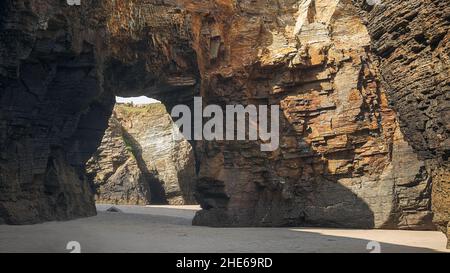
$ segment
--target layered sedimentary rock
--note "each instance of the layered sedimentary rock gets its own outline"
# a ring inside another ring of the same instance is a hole
[[[450,167],[449,163],[450,143],[449,133],[450,127],[450,6],[448,1],[419,0],[415,1],[383,0],[378,5],[372,6],[364,5],[363,1],[355,1],[364,8],[363,16],[367,19],[368,29],[372,38],[372,44],[375,52],[380,59],[379,67],[382,74],[382,82],[387,91],[388,97],[399,116],[401,128],[405,135],[407,140],[425,163],[427,171],[431,176],[433,187],[432,201],[434,216],[434,221],[443,232],[449,233],[448,226],[450,218]]]
[[[197,214],[194,223],[213,225],[317,225],[353,227],[431,228],[430,195],[431,191],[429,174],[405,140],[399,128],[394,111],[388,105],[384,88],[380,85],[376,59],[370,53],[370,37],[354,6],[348,1],[279,1],[275,3],[241,1],[234,7],[221,7],[232,15],[222,17],[213,13],[197,19],[198,44],[202,46],[198,51],[206,101],[221,104],[231,103],[252,104],[279,104],[282,110],[280,148],[272,153],[259,152],[258,146],[250,142],[204,143],[206,158],[201,160],[199,200],[205,209]],[[220,43],[218,54],[212,54],[213,43]]]
[[[0,222],[19,224],[95,215],[94,196],[85,174],[85,164],[100,144],[114,105],[114,94],[153,92],[164,92],[167,103],[185,99],[184,94],[193,95],[196,81],[192,76],[196,71],[196,65],[185,61],[181,67],[173,60],[183,63],[183,56],[189,56],[188,60],[196,58],[175,18],[186,16],[158,4],[148,4],[149,10],[145,16],[150,25],[140,33],[146,42],[136,39],[126,26],[133,26],[132,18],[126,16],[130,10],[127,5],[133,2],[83,0],[81,6],[69,6],[66,1],[52,0],[8,0],[0,2],[0,202]],[[167,55],[161,41],[170,43],[174,50],[171,56]],[[153,44],[152,37],[146,34],[155,32]]]
[[[94,34],[95,26],[82,20],[92,17],[83,11],[81,16],[72,14],[61,1],[7,1],[0,2],[0,164],[0,222],[16,224],[33,223],[45,220],[65,219],[96,214],[94,200],[89,186],[84,176],[84,156],[93,152],[98,144],[96,140],[101,138],[112,109],[113,96],[102,92],[98,83],[97,64],[94,52],[94,42],[90,43],[85,42],[89,33]]]
[[[273,152],[260,152],[260,141],[195,141],[198,182],[196,196],[203,208],[194,219],[194,224],[279,226],[284,225],[316,225],[342,227],[431,228],[431,181],[435,198],[434,207],[437,216],[449,206],[444,193],[448,183],[448,170],[442,167],[449,160],[445,142],[448,119],[442,106],[447,94],[442,74],[448,71],[448,36],[434,35],[427,47],[433,50],[433,62],[421,57],[420,46],[404,51],[402,41],[410,42],[407,22],[397,18],[441,18],[437,29],[448,31],[446,9],[436,1],[424,1],[434,5],[417,4],[418,14],[410,17],[393,6],[397,1],[384,1],[390,6],[382,12],[376,7],[363,12],[366,5],[351,0],[209,1],[83,1],[80,7],[68,7],[56,1],[44,0],[35,5],[31,1],[3,2],[2,17],[2,49],[11,48],[1,54],[2,116],[3,132],[13,132],[18,138],[14,145],[24,147],[41,143],[43,150],[58,146],[69,170],[80,169],[98,146],[111,108],[113,95],[146,95],[160,100],[169,108],[178,103],[190,104],[193,95],[202,95],[205,104],[281,105],[280,147]],[[36,189],[17,188],[1,195],[0,214],[6,221],[19,214],[5,204],[25,204],[23,193],[37,193]],[[14,182],[2,178],[1,185],[17,185],[24,181],[19,174],[29,171],[29,166],[18,163],[16,169],[7,168],[1,160],[2,172],[14,177]],[[409,107],[401,94],[418,87],[428,93],[417,106]],[[44,89],[33,89],[39,83],[25,83],[43,67],[51,67],[52,62],[57,69],[48,69]],[[9,158],[8,162],[21,162],[22,153],[2,145],[3,158]],[[50,154],[27,148],[34,163],[48,161]],[[33,97],[27,112],[15,112],[11,106],[27,101],[14,98]],[[13,124],[21,114],[25,128],[37,128],[46,132],[41,139],[36,131],[25,131]],[[54,198],[45,191],[40,195],[44,201],[36,198],[26,201],[36,207]],[[39,210],[32,213],[33,220],[55,217],[51,212],[46,218]],[[39,51],[43,48],[37,41],[51,41],[48,53]],[[412,115],[427,105],[434,111],[421,115]],[[417,53],[416,66],[403,60]],[[397,48],[398,54],[391,59],[383,54]],[[31,17],[29,25],[17,24],[17,18],[25,19]],[[30,73],[23,73],[28,63],[37,64]],[[87,89],[82,77],[89,77],[93,86]],[[418,136],[429,138],[426,146],[417,141]],[[419,127],[425,115],[431,126]],[[80,201],[63,201],[68,209]],[[50,101],[57,101],[57,107],[42,107]],[[31,177],[39,176],[47,170],[36,170]],[[1,141],[10,141],[12,135],[3,135]],[[58,184],[67,183],[63,178],[56,178]],[[429,38],[418,35],[419,43]],[[439,75],[427,80],[436,70]],[[64,113],[47,114],[58,109]],[[63,47],[68,53],[58,55]],[[54,32],[66,34],[55,37]],[[434,155],[428,158],[422,152]]]
[[[153,204],[166,204],[179,205],[196,203],[193,195],[195,184],[195,162],[192,147],[186,139],[177,140],[174,135],[173,123],[163,104],[156,103],[144,106],[116,105],[101,144],[94,155],[87,163],[87,172],[96,188],[96,202],[107,203],[140,205]]]
[[[133,148],[126,139],[124,130],[114,114],[109,121],[109,125],[102,140],[101,144],[93,156],[87,163],[87,174],[95,188],[97,202],[104,203],[142,205],[149,204],[151,200],[150,183],[150,179],[154,179],[151,173],[145,173],[140,168]]]

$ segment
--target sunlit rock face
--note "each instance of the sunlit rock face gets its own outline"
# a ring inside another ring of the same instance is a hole
[[[151,197],[150,186],[150,182],[154,179],[150,173],[145,173],[139,167],[137,159],[135,155],[135,151],[126,137],[124,129],[114,114],[109,121],[109,125],[102,140],[101,144],[94,155],[87,163],[86,167],[87,175],[92,181],[96,190],[96,202],[100,203],[117,204],[145,205],[150,204]]]
[[[272,153],[263,153],[251,142],[204,143],[203,150],[207,158],[200,167],[199,201],[207,209],[198,213],[193,223],[212,225],[310,225],[354,227],[415,228],[431,228],[430,196],[431,192],[429,173],[405,140],[400,130],[395,112],[389,107],[385,90],[380,82],[377,60],[370,51],[370,37],[355,7],[348,1],[280,1],[273,3],[262,1],[241,1],[234,3],[223,1],[221,6],[209,6],[205,10],[214,9],[210,14],[198,15],[194,18],[194,31],[198,46],[199,63],[204,97],[208,102],[252,104],[280,104],[282,111],[280,148]],[[203,7],[187,6],[200,13]]]
[[[431,229],[431,183],[437,173],[417,151],[441,151],[439,155],[445,155],[445,149],[415,145],[416,131],[407,128],[416,126],[415,115],[402,114],[401,98],[392,97],[400,87],[409,90],[408,83],[416,82],[407,73],[415,71],[422,73],[417,80],[426,81],[424,75],[435,71],[431,65],[420,69],[408,63],[396,63],[401,59],[387,59],[382,53],[384,48],[375,26],[376,7],[366,13],[358,1],[342,0],[218,1],[83,1],[82,7],[68,7],[49,0],[41,0],[38,8],[28,0],[21,5],[3,1],[2,28],[15,29],[2,33],[1,70],[2,132],[12,132],[1,136],[2,166],[1,187],[11,187],[0,194],[0,214],[7,222],[16,217],[20,223],[24,218],[9,206],[15,205],[40,207],[54,196],[43,190],[40,198],[29,199],[24,193],[36,194],[39,190],[20,186],[25,180],[32,185],[41,185],[18,174],[28,172],[41,156],[46,163],[51,155],[29,148],[31,164],[20,164],[23,153],[11,147],[42,144],[45,149],[58,147],[69,169],[82,167],[99,145],[112,108],[114,95],[134,96],[145,95],[162,101],[169,108],[178,103],[190,104],[193,95],[202,95],[205,104],[281,105],[280,148],[272,152],[261,152],[259,141],[195,141],[197,177],[196,198],[203,208],[194,219],[194,224],[221,226],[267,226],[308,225],[342,227]],[[46,70],[49,76],[36,98],[28,93],[38,90],[22,87],[25,81],[17,75],[41,75],[17,73],[27,67],[27,60],[47,68],[51,63],[66,73],[75,67],[74,60],[83,60],[83,70],[63,77],[64,81],[74,80],[79,85],[87,82],[75,77],[90,77],[92,87],[56,84],[56,92],[50,92],[51,82],[60,83],[53,70]],[[44,34],[34,24],[18,26],[14,18],[23,18],[30,13],[46,32],[66,30],[65,41],[54,35]],[[404,25],[396,21],[399,16],[392,6],[382,15],[383,25],[394,30]],[[439,44],[441,67],[448,67],[448,48],[443,37]],[[26,112],[17,113],[11,110],[16,103],[25,103],[28,96],[33,98]],[[51,54],[41,52],[40,43],[30,43],[36,39],[52,41]],[[61,39],[71,59],[55,58]],[[31,215],[33,220],[45,220],[56,216],[56,212],[48,213],[46,217],[38,210]],[[428,120],[444,125],[449,119],[432,114]],[[448,133],[432,130],[424,130],[433,140]],[[445,188],[447,171],[439,167],[443,178],[440,188]],[[87,191],[84,195],[89,201],[74,204],[93,204],[92,194]],[[430,95],[422,100],[434,106],[436,96]],[[35,170],[29,177],[39,177],[47,170]],[[14,125],[22,114],[25,129]],[[66,178],[58,177],[52,180],[59,184],[68,183]],[[51,101],[58,101],[58,107],[40,106]],[[394,65],[405,68],[406,76],[394,69]],[[16,162],[16,169],[7,167],[6,162]],[[38,128],[47,134],[42,135],[28,128]],[[54,24],[52,20],[62,20],[67,26]],[[46,111],[67,111],[47,116]],[[68,206],[61,210],[68,211],[73,203],[65,201]],[[448,209],[448,202],[442,201],[440,207]],[[448,26],[443,23],[437,28],[447,30]],[[14,32],[18,30],[26,36],[27,40]],[[430,9],[419,4],[420,12]],[[13,13],[22,8],[29,13]],[[70,104],[59,105],[67,98]],[[446,9],[435,6],[434,11]],[[15,179],[4,179],[6,174]],[[401,42],[392,35],[392,41]],[[398,43],[393,48],[403,48]],[[5,48],[15,48],[6,53]],[[423,85],[426,91],[431,85]]]
[[[155,103],[150,105],[136,106],[122,104],[116,105],[101,144],[97,151],[87,163],[87,172],[96,188],[96,201],[102,203],[126,204],[135,205],[162,204],[180,205],[194,204],[195,170],[195,161],[192,147],[186,139],[177,140],[174,135],[174,125],[163,104]]]

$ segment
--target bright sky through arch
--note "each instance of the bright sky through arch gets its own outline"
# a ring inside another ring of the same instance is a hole
[[[119,103],[132,103],[136,105],[142,105],[156,103],[160,103],[160,101],[144,96],[139,96],[141,97],[127,97],[129,98],[121,97],[116,97],[116,102]]]

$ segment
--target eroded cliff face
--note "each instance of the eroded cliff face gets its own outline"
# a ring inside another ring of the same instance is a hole
[[[419,1],[413,0],[407,1],[389,0],[373,7],[363,5],[362,1],[355,1],[364,8],[363,16],[366,18],[371,36],[374,51],[380,60],[379,66],[382,76],[382,82],[385,87],[390,101],[394,109],[398,112],[401,128],[410,144],[425,163],[427,171],[431,176],[433,186],[432,203],[434,215],[434,221],[442,231],[450,235],[448,227],[450,218],[450,167],[449,162],[450,140],[449,136],[450,120],[450,6],[448,1],[435,1],[431,0]]]
[[[49,220],[60,220],[95,215],[94,196],[85,174],[85,164],[100,144],[114,105],[114,96],[130,92],[136,95],[154,92],[153,98],[164,97],[168,103],[183,102],[187,93],[191,98],[196,91],[195,84],[196,65],[188,62],[196,58],[185,37],[187,32],[180,28],[176,16],[184,18],[185,13],[176,12],[174,7],[169,8],[163,4],[142,3],[147,6],[146,15],[147,27],[140,32],[141,41],[126,27],[133,24],[132,18],[126,16],[132,9],[127,6],[133,2],[84,0],[81,6],[69,6],[65,1],[53,0],[7,0],[0,3],[0,152],[0,222],[15,224],[33,223]],[[171,42],[171,56],[163,45]],[[185,61],[174,55],[188,56]]]
[[[115,107],[107,129],[100,146],[87,164],[87,172],[96,188],[96,201],[102,203],[125,204],[136,205],[161,204],[182,205],[195,203],[194,192],[196,175],[195,170],[195,161],[192,147],[186,139],[177,140],[174,135],[173,123],[163,104],[156,103],[144,106],[135,106],[120,104]]]
[[[33,223],[45,220],[65,219],[96,214],[94,200],[89,186],[84,177],[84,163],[82,159],[88,153],[92,153],[97,145],[96,138],[101,138],[111,112],[113,97],[105,95],[100,88],[95,53],[95,39],[89,33],[94,34],[97,27],[86,20],[94,15],[87,13],[87,9],[76,11],[70,10],[60,1],[11,1],[7,0],[0,3],[0,132],[0,222],[15,224]]]
[[[370,36],[351,1],[280,1],[272,3],[253,1],[241,1],[232,6],[223,7],[220,14],[210,13],[207,17],[194,18],[197,43],[204,98],[211,103],[278,104],[282,107],[281,148],[272,153],[260,153],[255,143],[229,142],[204,143],[201,161],[199,199],[205,209],[198,214],[193,223],[212,225],[311,225],[352,227],[431,228],[430,195],[431,191],[429,174],[404,139],[397,122],[395,113],[388,105],[384,89],[381,85],[376,59],[370,54]],[[218,6],[209,6],[206,10],[215,10]],[[231,13],[221,18],[226,10]]]
[[[408,91],[412,83],[423,81],[423,90],[436,90],[433,86],[440,86],[443,98],[448,94],[442,81],[426,81],[425,76],[435,71],[436,66],[416,67],[400,63],[400,52],[397,59],[388,59],[382,54],[384,46],[377,42],[383,35],[376,35],[375,8],[366,14],[357,1],[344,0],[216,1],[144,1],[133,0],[96,2],[84,1],[81,7],[69,7],[43,0],[40,7],[55,4],[45,13],[29,2],[21,8],[7,1],[4,5],[10,10],[26,10],[19,15],[10,11],[2,14],[2,22],[6,22],[35,39],[40,36],[38,26],[29,30],[12,19],[32,14],[37,21],[49,22],[48,18],[63,18],[67,25],[67,37],[75,37],[65,43],[72,60],[82,59],[84,52],[89,52],[96,69],[87,74],[95,83],[95,88],[57,86],[84,103],[61,108],[69,110],[74,122],[61,127],[47,125],[40,127],[51,132],[67,132],[52,138],[46,134],[43,139],[68,139],[70,145],[59,145],[63,155],[78,155],[78,165],[71,161],[70,166],[82,166],[100,142],[93,132],[103,132],[112,103],[109,99],[114,95],[145,95],[159,99],[170,109],[176,103],[189,104],[195,94],[201,95],[205,103],[281,105],[280,148],[273,152],[260,152],[258,141],[237,142],[233,141],[195,142],[198,184],[196,194],[203,209],[194,220],[195,225],[254,225],[258,226],[313,225],[348,227],[410,228],[419,229],[431,228],[431,180],[437,186],[432,189],[437,197],[448,184],[448,170],[441,168],[447,161],[443,141],[433,141],[442,148],[415,145],[416,135],[430,135],[429,139],[440,138],[440,131],[413,129],[416,117],[402,112],[402,99],[391,96],[401,89]],[[41,48],[30,42],[28,51],[21,54],[2,53],[2,91],[24,83],[17,76],[30,74],[6,72],[20,71],[33,55],[29,51]],[[394,23],[399,16],[391,6],[381,16],[391,40],[399,43],[403,40],[392,34],[404,25]],[[448,71],[448,46],[441,43],[434,50],[439,55],[441,72]],[[47,115],[30,118],[38,103],[34,101],[26,115],[25,125],[33,127],[48,119]],[[14,102],[6,94],[27,95],[28,91],[15,87],[14,92],[2,92],[2,114]],[[21,203],[22,198],[2,194],[2,214],[9,220],[14,212],[4,208],[7,203]],[[38,133],[30,134],[15,128],[21,139],[15,144],[38,143]],[[2,31],[2,49],[17,43],[18,37]],[[439,111],[428,117],[432,124],[448,124],[448,118]],[[46,86],[43,101],[63,100],[62,93],[54,94]],[[83,125],[81,117],[90,113],[89,109],[106,113],[87,120],[96,124]],[[38,63],[55,62],[64,68],[64,58],[55,58],[52,50],[52,57],[38,58]],[[428,161],[419,151],[439,151],[440,160]],[[11,131],[18,114],[3,118],[7,132]],[[443,23],[437,28],[448,30],[442,7],[436,4],[430,10],[440,12]],[[14,171],[8,170],[18,185],[22,180],[17,174],[30,168],[20,167]],[[436,109],[440,107],[431,92],[424,100]],[[12,159],[22,158],[18,151],[7,151],[8,145],[1,148]],[[416,80],[408,74],[404,77],[394,66],[405,67],[405,73],[419,73]],[[440,207],[448,209],[448,202],[443,198]],[[420,13],[430,8],[418,5]],[[46,163],[50,155],[40,153]],[[430,126],[441,131],[446,126]],[[4,141],[12,139],[10,135],[1,137]],[[41,201],[33,200],[32,204],[38,207]],[[402,45],[394,43],[393,48],[401,49]],[[62,28],[58,25],[43,32]],[[366,16],[369,22],[369,28],[364,25]],[[436,183],[438,172],[443,179]],[[13,185],[8,181],[2,179],[2,184]],[[35,219],[43,219],[37,211]],[[400,1],[385,1],[390,5]],[[46,142],[44,147],[55,147]],[[440,211],[435,201],[434,210]],[[43,82],[51,83],[54,77]],[[35,56],[50,56],[40,53]]]

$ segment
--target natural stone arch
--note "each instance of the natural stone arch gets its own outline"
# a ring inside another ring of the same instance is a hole
[[[20,29],[16,39],[2,39],[2,48],[9,48],[17,54],[2,52],[2,56],[7,59],[1,70],[1,84],[6,89],[1,98],[10,108],[6,112],[7,142],[2,143],[3,159],[16,165],[2,162],[2,181],[9,190],[2,192],[1,215],[5,222],[20,223],[92,215],[94,210],[88,193],[78,190],[86,188],[81,167],[98,145],[114,103],[114,95],[146,95],[163,101],[168,107],[176,103],[186,103],[196,94],[202,95],[206,103],[279,104],[283,106],[283,127],[281,148],[270,155],[259,152],[257,143],[201,142],[195,145],[199,164],[198,175],[202,184],[199,199],[206,210],[195,219],[198,224],[217,225],[216,219],[221,219],[220,225],[316,225],[362,227],[430,228],[429,176],[398,130],[396,115],[388,105],[380,80],[375,59],[369,50],[369,37],[355,7],[348,1],[257,1],[177,1],[168,3],[131,1],[101,2],[87,1],[78,9],[48,0],[39,9],[32,4],[17,6],[7,1],[8,8],[32,13],[28,28]],[[88,89],[77,80],[70,94],[80,93],[81,100],[57,100],[57,108],[72,113],[73,117],[59,122],[60,114],[54,116],[50,125],[41,127],[41,119],[26,113],[24,125],[11,125],[8,121],[19,120],[23,112],[15,112],[12,106],[29,107],[30,112],[46,107],[39,102],[53,99],[48,92],[66,73],[85,77],[96,83]],[[50,84],[39,90],[13,72],[33,65],[33,75],[38,75],[43,63],[52,64],[59,69],[46,69],[43,74]],[[39,140],[37,130],[42,128],[56,133],[43,137],[43,153],[31,146]],[[25,16],[21,12],[2,15],[2,27],[15,16]],[[403,151],[407,162],[395,161],[394,151]],[[399,164],[412,169],[399,174],[391,169]],[[29,184],[45,186],[43,191],[27,188]],[[8,30],[4,37],[13,37],[14,31]],[[33,165],[32,174],[23,164]],[[22,212],[29,207],[35,208],[29,214]],[[30,194],[29,200],[16,192]],[[386,210],[382,205],[387,202],[391,206]],[[59,211],[48,211],[54,207],[63,209]],[[61,206],[54,203],[62,200]]]

